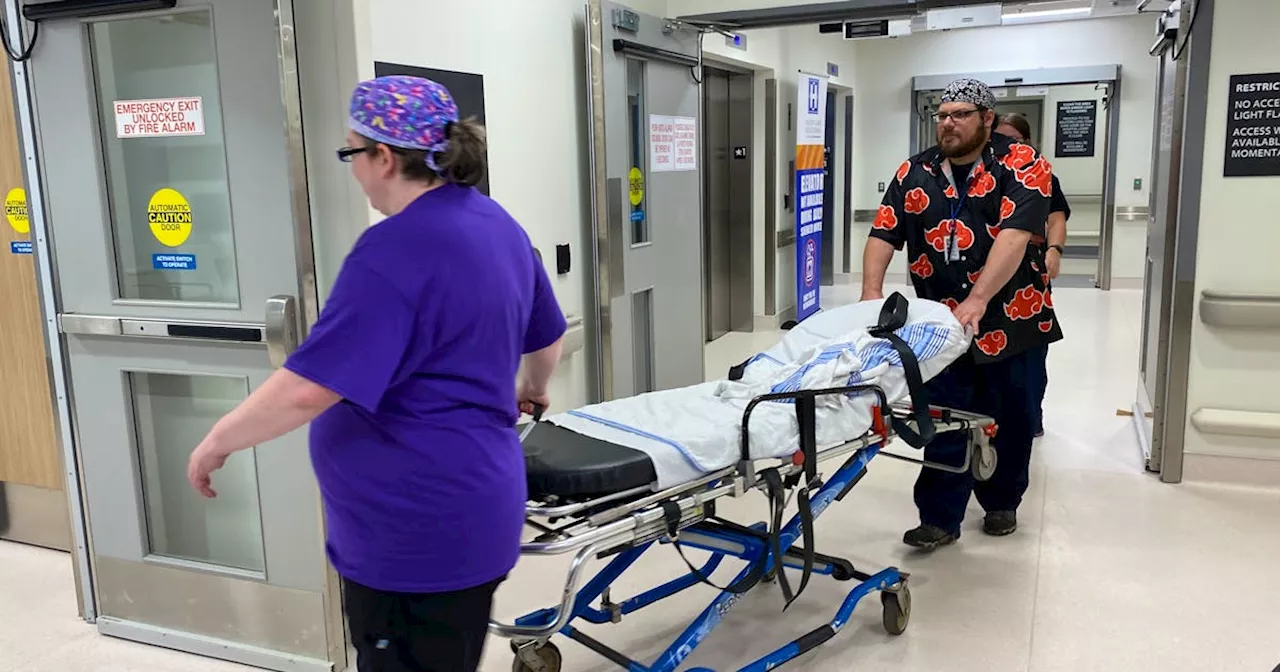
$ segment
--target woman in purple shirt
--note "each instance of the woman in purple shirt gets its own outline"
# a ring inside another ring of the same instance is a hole
[[[309,422],[311,455],[326,512],[328,558],[343,578],[345,605],[361,671],[474,671],[480,662],[494,590],[518,560],[526,494],[523,452],[514,429],[520,410],[548,404],[546,384],[559,358],[565,320],[527,234],[503,208],[473,188],[486,175],[484,129],[460,118],[454,100],[443,86],[421,78],[386,77],[359,84],[351,101],[347,147],[337,151],[384,220],[364,232],[344,262],[332,292],[307,340],[266,383],[217,424],[190,457],[189,480],[204,496],[215,497],[210,476],[233,453],[278,437]]]

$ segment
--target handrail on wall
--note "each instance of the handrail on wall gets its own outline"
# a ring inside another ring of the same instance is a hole
[[[1259,294],[1203,290],[1200,299],[1200,320],[1208,326],[1248,329],[1280,329],[1280,294]]]

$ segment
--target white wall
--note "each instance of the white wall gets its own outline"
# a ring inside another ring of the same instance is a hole
[[[370,65],[364,76],[371,74],[373,59],[484,75],[490,170],[491,195],[526,228],[534,245],[543,252],[558,300],[567,315],[583,315],[591,256],[583,244],[588,225],[589,177],[587,163],[586,84],[583,77],[584,7],[582,0],[538,0],[534,2],[511,2],[507,0],[471,0],[461,3],[415,0],[369,0],[355,28],[367,24],[368,40],[359,40],[361,57]],[[587,402],[586,360],[581,350],[562,361],[552,382],[551,396],[557,408],[571,408]],[[573,268],[566,276],[554,276],[555,244],[571,244]],[[662,10],[661,0],[633,2],[637,9]],[[449,29],[432,31],[425,39],[424,26],[444,21]]]
[[[1086,65],[1120,65],[1122,81],[1117,177],[1117,206],[1147,205],[1155,87],[1155,59],[1146,54],[1153,38],[1153,18],[1144,16],[922,33],[895,39],[860,40],[856,42],[855,155],[860,163],[855,168],[855,209],[873,209],[881,199],[876,182],[887,181],[912,150],[909,139],[912,110],[911,78],[924,75]],[[1145,248],[1145,222],[1117,223],[1116,269],[1140,267]],[[870,224],[860,224],[854,236],[864,240]],[[1143,190],[1134,192],[1131,187],[1134,177],[1143,179]],[[905,261],[897,258],[894,271],[905,275]],[[1138,227],[1137,236],[1119,229]],[[1053,136],[1044,133],[1046,145]],[[861,270],[857,259],[854,270]]]
[[[1276,294],[1280,285],[1280,265],[1276,261],[1276,250],[1280,249],[1280,231],[1275,210],[1280,199],[1280,177],[1222,178],[1229,76],[1280,71],[1280,47],[1273,30],[1280,22],[1280,3],[1240,3],[1218,0],[1214,13],[1200,211],[1196,271],[1196,292],[1211,291]],[[1248,331],[1210,328],[1200,322],[1198,306],[1192,332],[1188,404],[1189,414],[1205,408],[1251,411],[1275,421],[1280,415],[1280,400],[1275,393],[1275,382],[1280,376],[1280,334],[1273,330]],[[1201,433],[1189,418],[1186,429],[1186,479],[1213,478],[1280,485],[1280,445],[1278,441]]]

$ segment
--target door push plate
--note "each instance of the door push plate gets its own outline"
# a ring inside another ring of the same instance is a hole
[[[267,300],[266,308],[265,331],[269,360],[274,368],[282,367],[289,355],[295,351],[299,344],[297,312],[297,302],[295,297],[287,295],[276,295]]]

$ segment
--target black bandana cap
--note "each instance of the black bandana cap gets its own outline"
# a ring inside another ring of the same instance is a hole
[[[979,80],[968,78],[963,78],[951,82],[942,94],[941,102],[946,103],[950,102],[969,103],[984,109],[994,109],[996,105],[996,98],[988,86]]]

